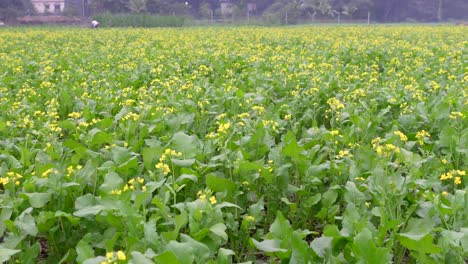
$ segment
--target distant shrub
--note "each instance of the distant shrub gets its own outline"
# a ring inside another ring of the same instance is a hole
[[[184,25],[185,17],[179,16],[164,16],[156,15],[134,14],[100,14],[93,16],[93,20],[94,19],[100,22],[100,26],[105,27],[181,27]]]

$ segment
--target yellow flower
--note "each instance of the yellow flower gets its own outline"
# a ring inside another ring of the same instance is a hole
[[[422,130],[418,132],[417,131],[416,138],[418,139],[418,143],[421,145],[424,145],[424,138],[430,137],[430,135],[427,131],[423,130]]]
[[[255,217],[254,217],[250,215],[248,215],[247,217],[246,215],[246,220],[250,222],[251,222],[255,221]]]
[[[210,199],[209,198],[211,204],[216,204],[217,202],[216,197],[215,196],[211,196]]]
[[[120,260],[126,260],[126,256],[124,252],[120,250],[117,252],[117,258]]]
[[[73,112],[69,114],[68,113],[68,117],[76,119],[79,119],[81,117],[81,113],[79,112]]]
[[[169,174],[171,170],[170,169],[168,165],[164,163],[160,162],[154,166],[158,169],[161,169],[162,170],[164,175],[165,175]]]
[[[464,114],[460,112],[451,112],[449,116],[450,119],[455,119],[460,118],[461,120],[464,116]]]
[[[205,194],[201,194],[200,193],[199,198],[202,202],[206,201],[206,195]]]
[[[443,191],[442,194],[444,197],[448,196],[449,193],[445,191]]]
[[[406,135],[400,131],[394,131],[394,135],[395,135],[399,136],[400,140],[406,142],[408,139]]]
[[[454,179],[454,183],[457,185],[461,184],[462,183],[461,178],[462,177],[455,177]]]
[[[108,252],[106,253],[106,257],[109,261],[110,260],[114,257],[114,253],[112,252]]]
[[[219,133],[226,133],[227,131],[230,127],[231,126],[230,123],[226,123],[224,124],[220,124],[217,131]]]

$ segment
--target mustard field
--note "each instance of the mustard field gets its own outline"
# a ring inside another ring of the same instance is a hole
[[[468,257],[468,74],[468,27],[454,26],[298,26],[280,28],[240,27],[156,29],[3,28],[0,34],[0,263],[82,263],[86,264],[135,263],[464,263]]]

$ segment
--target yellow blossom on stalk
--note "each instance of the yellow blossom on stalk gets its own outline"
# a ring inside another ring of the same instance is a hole
[[[408,139],[406,135],[400,131],[394,131],[394,135],[395,135],[399,136],[400,140],[406,142]]]
[[[211,196],[210,199],[209,198],[211,204],[216,204],[217,202],[216,197],[215,196]]]
[[[182,156],[182,153],[171,149],[165,149],[164,151],[164,155],[173,156],[179,157]]]
[[[134,104],[135,102],[136,101],[132,99],[128,99],[125,101],[125,105],[128,106],[130,106]]]
[[[126,260],[126,256],[124,252],[120,250],[117,252],[117,256],[118,260]]]
[[[337,111],[344,108],[345,107],[343,103],[338,99],[336,97],[332,97],[334,98],[331,98],[327,100],[327,104],[334,110]]]
[[[348,151],[350,150],[340,150],[337,156],[336,157],[336,158],[341,159],[345,157],[353,158],[352,157],[354,156]]]
[[[162,170],[164,175],[168,175],[170,172],[171,171],[168,165],[164,163],[160,162],[154,166],[158,169],[161,169]]]
[[[460,119],[464,118],[464,114],[460,112],[451,112],[449,116],[450,119],[455,119],[460,118]]]
[[[113,259],[114,255],[114,253],[112,252],[107,252],[106,255],[107,260],[109,260]]]
[[[198,191],[197,196],[199,196],[199,198],[202,202],[206,201],[206,193],[205,195],[202,191]]]
[[[449,195],[449,193],[445,191],[444,191],[443,190],[442,195],[445,197]]]
[[[247,217],[246,215],[246,220],[249,222],[254,222],[255,221],[255,217],[254,217],[250,215],[248,215]]]
[[[430,135],[427,131],[423,130],[416,132],[416,139],[417,139],[419,144],[422,145],[424,145],[424,138],[426,138],[430,137]]]
[[[68,116],[68,117],[76,119],[81,118],[81,113],[79,112],[71,112],[73,113],[69,113]]]
[[[42,173],[42,177],[45,178],[50,177],[48,176],[52,173],[53,169],[51,168],[46,170]]]
[[[262,106],[258,106],[256,105],[251,108],[259,114],[261,114],[265,113],[265,108]]]
[[[288,114],[284,116],[284,119],[287,120],[291,120],[292,116],[291,114]]]
[[[205,136],[207,137],[205,138],[212,139],[213,139],[217,137],[219,135],[217,133],[211,132]]]
[[[251,117],[250,116],[250,114],[248,113],[242,113],[238,115],[238,117],[243,119]]]
[[[224,113],[219,115],[215,118],[218,119],[222,119],[226,117],[227,115],[228,114]]]
[[[448,162],[445,158],[440,161],[444,164],[447,164]]]
[[[226,123],[224,124],[220,124],[217,131],[219,133],[226,133],[227,131],[230,127],[231,126],[230,123]]]
[[[461,184],[461,177],[458,176],[465,176],[466,174],[466,172],[461,170],[451,170],[451,171],[444,173],[438,178],[442,181],[443,181],[451,179],[454,179],[454,183],[457,185]]]

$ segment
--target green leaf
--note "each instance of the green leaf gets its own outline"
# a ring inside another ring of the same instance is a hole
[[[50,201],[51,195],[50,193],[24,193],[24,195],[28,197],[30,203],[33,208],[41,208]]]
[[[333,189],[330,189],[322,195],[322,204],[324,208],[327,208],[332,206],[335,202],[338,196],[338,195],[337,191]]]
[[[12,256],[19,252],[21,252],[21,250],[9,249],[1,247],[0,248],[0,263],[7,262],[11,257]]]
[[[34,218],[31,214],[32,210],[33,211],[31,207],[23,211],[23,213],[15,219],[15,225],[22,231],[26,234],[32,236],[36,236],[38,232],[38,229],[35,222]]]
[[[104,176],[104,183],[101,185],[99,189],[104,192],[107,193],[111,192],[113,190],[119,189],[124,182],[123,181],[121,177],[116,173],[111,171]]]
[[[185,234],[181,234],[181,240],[182,242],[190,244],[191,248],[193,248],[194,251],[193,251],[196,258],[197,262],[202,263],[206,263],[210,257],[210,250],[207,245],[204,244],[200,242]]]
[[[217,264],[231,264],[232,262],[232,256],[236,254],[231,250],[223,248],[219,248],[218,253],[218,255],[216,261]]]
[[[132,259],[127,263],[132,264],[153,264],[153,262],[149,259],[145,257],[146,256],[141,253],[136,251],[131,252]]]
[[[206,185],[212,190],[216,192],[225,192],[223,191],[233,192],[236,190],[237,186],[231,181],[227,179],[225,179],[219,178],[212,174],[209,174],[206,178]]]
[[[171,160],[176,166],[183,167],[190,167],[195,163],[195,159],[189,159],[181,160],[172,158]]]
[[[87,241],[86,238],[81,239],[76,246],[77,259],[76,259],[78,263],[82,263],[86,260],[94,257],[94,251]]]
[[[214,225],[213,225],[209,230],[216,235],[222,238],[226,241],[228,240],[228,236],[225,230],[226,230],[226,225],[222,223],[218,223]]]
[[[171,140],[171,144],[172,148],[178,151],[183,153],[185,157],[192,158],[196,156],[201,150],[200,146],[201,146],[200,142],[196,136],[190,136],[186,134],[183,132],[179,132],[175,134]]]
[[[357,259],[361,261],[361,263],[390,263],[391,258],[391,254],[387,248],[380,248],[376,247],[375,242],[375,237],[374,239],[371,232],[365,227],[354,239],[352,247],[354,252]]]
[[[173,240],[168,243],[166,248],[174,254],[179,262],[182,263],[193,263],[193,262],[195,258],[195,254],[194,249],[190,243],[187,242],[181,243]]]
[[[409,249],[417,252],[426,253],[439,253],[441,250],[441,248],[433,244],[433,236],[430,234],[426,234],[419,232],[410,232],[404,233],[399,233],[397,237],[400,243],[405,247]]]
[[[95,205],[93,206],[89,206],[74,212],[73,215],[77,216],[78,217],[84,217],[96,215],[100,212],[106,209],[106,207],[102,205]]]
[[[163,252],[165,253],[160,254],[154,258],[155,263],[160,264],[182,264],[176,256],[174,252],[170,251]]]
[[[270,227],[269,231],[273,234],[274,234],[276,238],[282,239],[287,237],[291,237],[292,229],[288,220],[286,220],[280,211],[277,211],[277,215],[275,220],[273,223]]]
[[[113,140],[112,136],[104,132],[97,128],[93,128],[95,129],[90,130],[88,134],[88,135],[90,138],[90,143],[89,141],[90,146],[94,146],[99,147],[105,144],[108,144],[112,142]]]
[[[154,169],[154,165],[156,164],[158,156],[159,158],[162,152],[162,148],[160,147],[151,147],[149,148],[145,148],[141,150],[141,154],[143,159],[143,163],[146,169],[150,170]]]
[[[192,180],[190,181],[197,182],[198,180],[198,179],[195,175],[189,174],[183,174],[178,177],[177,177],[176,181],[179,182],[184,180],[185,179]]]
[[[322,236],[320,237],[315,239],[311,242],[310,246],[319,257],[324,258],[326,257],[327,253],[327,251],[331,251],[331,245],[333,238],[324,236]]]
[[[279,240],[265,240],[261,242],[259,242],[256,240],[252,238],[251,239],[251,240],[257,249],[262,251],[265,252],[286,252],[289,250],[281,248],[281,244]]]
[[[300,158],[302,150],[304,149],[300,146],[299,146],[296,140],[294,133],[290,130],[286,135],[284,139],[284,140],[286,144],[282,152],[285,156],[288,156],[294,159],[294,160],[298,160]]]

